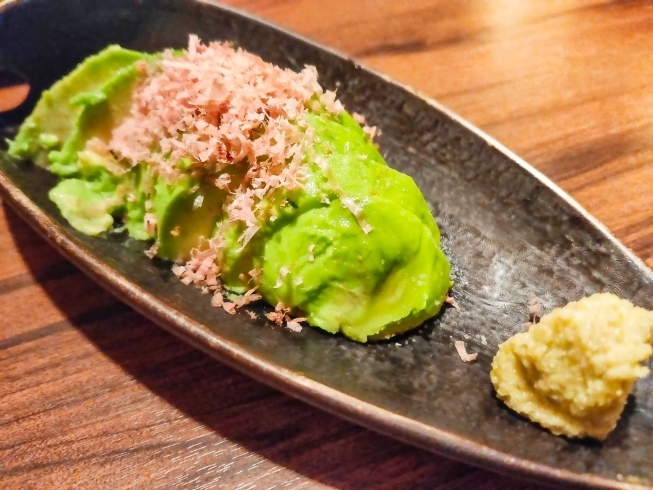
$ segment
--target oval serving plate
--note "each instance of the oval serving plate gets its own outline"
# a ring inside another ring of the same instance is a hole
[[[297,69],[308,63],[317,67],[323,87],[336,90],[348,110],[359,112],[384,131],[377,140],[390,165],[412,176],[434,209],[453,268],[459,310],[450,308],[411,334],[386,342],[363,345],[307,327],[297,334],[248,317],[243,311],[233,317],[210,306],[208,297],[176,280],[165,263],[148,260],[143,253],[147,245],[117,237],[93,239],[71,229],[46,196],[55,178],[33,165],[0,158],[0,188],[4,199],[57,249],[99,283],[153,321],[212,356],[306,402],[390,436],[457,459],[505,473],[543,481],[606,488],[649,487],[653,481],[653,437],[653,380],[640,381],[616,430],[602,443],[569,440],[554,436],[507,410],[495,397],[489,378],[490,364],[499,343],[521,329],[529,299],[539,297],[547,310],[597,291],[611,291],[653,310],[653,273],[570,198],[529,165],[445,108],[327,49],[231,9],[196,0],[55,2],[35,0],[7,2],[0,10],[0,68],[23,74],[32,85],[27,103],[0,116],[0,136],[10,136],[31,109],[40,93],[85,57],[112,43],[147,51],[186,46],[188,33],[196,33],[204,40],[227,39],[277,65]],[[479,353],[477,363],[461,363],[452,341],[465,340],[469,351]]]

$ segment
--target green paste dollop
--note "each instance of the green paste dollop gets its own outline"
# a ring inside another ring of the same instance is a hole
[[[417,326],[439,312],[451,286],[449,262],[440,248],[440,232],[421,193],[411,178],[389,167],[358,123],[347,113],[334,114],[319,108],[308,109],[308,125],[315,135],[303,154],[306,176],[301,190],[276,190],[264,198],[273,220],[267,220],[244,248],[238,241],[245,229],[244,224],[228,222],[222,207],[227,193],[189,174],[170,185],[144,165],[129,166],[110,155],[90,151],[85,144],[92,138],[108,141],[112,131],[129,113],[132,93],[140,75],[134,64],[140,60],[155,64],[158,57],[112,46],[84,61],[73,71],[45,92],[11,144],[8,152],[15,157],[36,162],[62,178],[48,195],[74,229],[96,237],[120,227],[137,240],[157,240],[159,257],[183,262],[203,238],[210,238],[220,228],[226,243],[217,260],[225,290],[240,294],[251,288],[250,270],[260,269],[258,291],[271,306],[281,302],[296,316],[306,316],[310,324],[332,333],[341,332],[355,341],[386,338]],[[235,165],[228,170],[234,182],[243,177],[245,170]],[[147,227],[147,214],[155,217],[156,227]],[[361,212],[355,217],[352,208]]]

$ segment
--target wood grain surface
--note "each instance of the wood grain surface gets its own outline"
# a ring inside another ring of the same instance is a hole
[[[292,489],[297,488],[522,489],[539,487],[477,469],[407,446],[335,418],[245,377],[183,344],[115,300],[61,258],[9,210],[2,207],[0,219],[0,488],[175,488]],[[649,212],[653,175],[653,5],[650,1],[366,0],[228,0],[232,4],[338,50],[441,101],[515,151],[563,187],[642,258],[653,264],[653,213]]]

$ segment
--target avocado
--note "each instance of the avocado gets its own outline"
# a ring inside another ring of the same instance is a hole
[[[116,46],[110,46],[99,53],[86,59],[67,75],[42,94],[34,110],[22,125],[15,139],[11,142],[8,152],[13,157],[26,160],[30,159],[44,166],[48,165],[47,154],[52,150],[60,149],[69,137],[84,107],[79,104],[71,104],[72,100],[82,94],[95,92],[116,75],[117,71],[133,65],[136,61],[149,58],[147,54],[129,50]]]
[[[246,228],[242,223],[222,223],[224,246],[218,260],[222,281],[228,290],[242,293],[251,287],[250,269],[263,270],[259,291],[270,304],[281,302],[299,316],[306,316],[310,324],[334,333],[339,331],[358,341],[385,338],[413,328],[439,311],[452,284],[449,277],[449,263],[439,247],[440,233],[421,193],[411,178],[389,167],[355,121],[347,114],[336,116],[325,113],[310,113],[308,120],[315,136],[304,157],[307,171],[303,187],[295,191],[278,190],[268,195],[262,206],[276,219],[264,221],[261,228],[243,249],[239,240]],[[349,198],[360,208],[362,217],[372,229],[367,236],[351,210],[343,205],[342,198]]]
[[[71,226],[84,233],[95,236],[112,229],[115,220],[121,220],[132,238],[158,241],[157,255],[166,260],[185,261],[210,238],[220,236],[216,259],[224,289],[241,294],[256,285],[266,301],[275,306],[279,301],[295,315],[308,317],[309,324],[362,342],[389,337],[412,328],[439,312],[451,284],[449,263],[440,248],[440,232],[418,187],[411,178],[389,167],[370,138],[348,112],[333,114],[317,104],[309,104],[304,120],[288,122],[311,135],[303,149],[302,185],[290,191],[280,185],[255,202],[258,221],[255,225],[230,220],[225,209],[229,196],[249,185],[251,167],[258,163],[245,160],[231,165],[210,167],[184,156],[171,164],[176,177],[158,175],[146,162],[129,165],[101,146],[110,141],[112,132],[132,111],[133,92],[141,74],[135,62],[143,60],[155,67],[161,55],[147,55],[113,46],[88,59],[42,95],[32,115],[25,121],[8,151],[15,157],[35,160],[63,179],[49,194]],[[220,189],[213,183],[225,173],[229,174],[228,190]],[[153,214],[152,226],[145,226],[146,215]],[[99,146],[87,144],[91,139],[100,141]],[[170,160],[172,153],[157,156]],[[257,139],[255,128],[249,139]]]
[[[64,218],[77,230],[88,235],[95,236],[110,229],[114,222],[113,215],[122,204],[122,200],[116,191],[116,184],[109,179],[98,179],[91,181],[79,179],[66,179],[58,183],[48,194],[49,198],[56,204]]]
[[[118,189],[124,198],[124,211],[122,216],[125,228],[128,232],[129,236],[137,240],[148,240],[154,238],[154,234],[147,232],[145,225],[145,220],[146,208],[153,184],[153,178],[152,173],[149,168],[142,166],[136,166],[129,172],[121,176],[121,182]]]
[[[75,177],[61,182],[49,192],[49,196],[58,206],[62,214],[75,229],[90,235],[97,235],[110,229],[114,224],[114,216],[122,209],[132,176],[122,179],[117,178],[117,174],[128,172],[110,155],[99,155],[85,148],[86,143],[92,136],[108,142],[112,130],[129,113],[134,83],[137,77],[137,71],[134,64],[138,60],[145,59],[148,55],[113,46],[88,59],[42,95],[33,112],[22,125],[16,138],[10,144],[8,152],[12,156],[25,159],[30,158],[43,165],[57,175]]]
[[[381,155],[356,122],[347,113],[336,116],[327,113],[310,114],[309,123],[315,130],[314,142],[308,153],[314,159],[310,167],[314,169],[316,158],[323,158],[327,163],[327,171],[331,175],[323,177],[321,189],[329,198],[337,196],[333,186],[339,187],[340,193],[348,197],[362,199],[373,196],[380,196],[396,202],[417,216],[430,230],[438,243],[440,235],[439,230],[418,187],[410,177],[387,166]],[[357,125],[352,129],[350,120]]]
[[[79,152],[84,150],[87,142],[92,138],[96,138],[105,143],[109,142],[113,128],[117,127],[129,114],[132,100],[133,86],[138,77],[136,66],[132,65],[127,67],[117,70],[113,77],[101,87],[92,92],[79,94],[71,99],[70,105],[81,109],[77,119],[60,150],[51,150],[48,154],[48,158],[51,163],[49,167],[50,171],[63,177],[79,173],[89,169],[80,164],[78,157]],[[127,169],[122,169],[118,161],[110,156],[104,157],[111,160],[104,167],[115,173],[119,173]]]
[[[430,231],[416,216],[391,201],[373,196],[363,206],[364,217],[374,229],[366,235],[350,211],[337,200],[322,208],[316,208],[299,215],[295,221],[282,228],[265,241],[262,264],[263,276],[260,291],[272,305],[280,301],[308,318],[309,323],[332,333],[340,331],[352,339],[365,342],[371,336],[384,337],[415,327],[439,310],[450,286],[448,262],[439,248]]]
[[[265,240],[265,230],[258,231],[245,247],[243,247],[241,237],[246,228],[245,224],[238,222],[229,222],[226,218],[219,226],[225,246],[218,253],[218,264],[224,288],[238,294],[243,294],[253,286],[252,279],[249,273],[259,265],[262,252],[262,247]]]
[[[156,236],[159,244],[158,255],[163,258],[180,262],[188,260],[192,249],[199,246],[202,239],[208,239],[213,236],[217,223],[223,213],[222,208],[226,193],[214,186],[205,184],[199,185],[192,179],[186,179],[176,182],[172,187],[161,180],[154,185],[153,211],[157,219],[157,231]]]

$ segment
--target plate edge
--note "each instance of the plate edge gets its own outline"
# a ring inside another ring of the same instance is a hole
[[[578,473],[516,458],[492,448],[394,413],[360,400],[279,366],[260,361],[236,345],[222,338],[218,342],[210,336],[217,336],[181,313],[175,315],[165,314],[169,309],[144,290],[120,275],[110,274],[112,269],[95,258],[66,231],[32,201],[0,169],[0,194],[30,226],[59,252],[104,288],[134,309],[166,330],[214,358],[260,381],[303,401],[356,424],[435,453],[509,476],[549,483],[571,483],[585,487],[636,490],[648,487],[589,474]],[[630,259],[649,279],[653,280],[653,272],[648,266],[573,198],[537,169],[490,136],[457,114],[430,97],[337,51],[252,14],[212,0],[192,0],[190,1],[226,11],[262,25],[349,62],[388,83],[415,96],[480,138],[528,172],[537,180],[567,203]],[[0,2],[0,13],[26,0],[9,0],[5,3]]]

